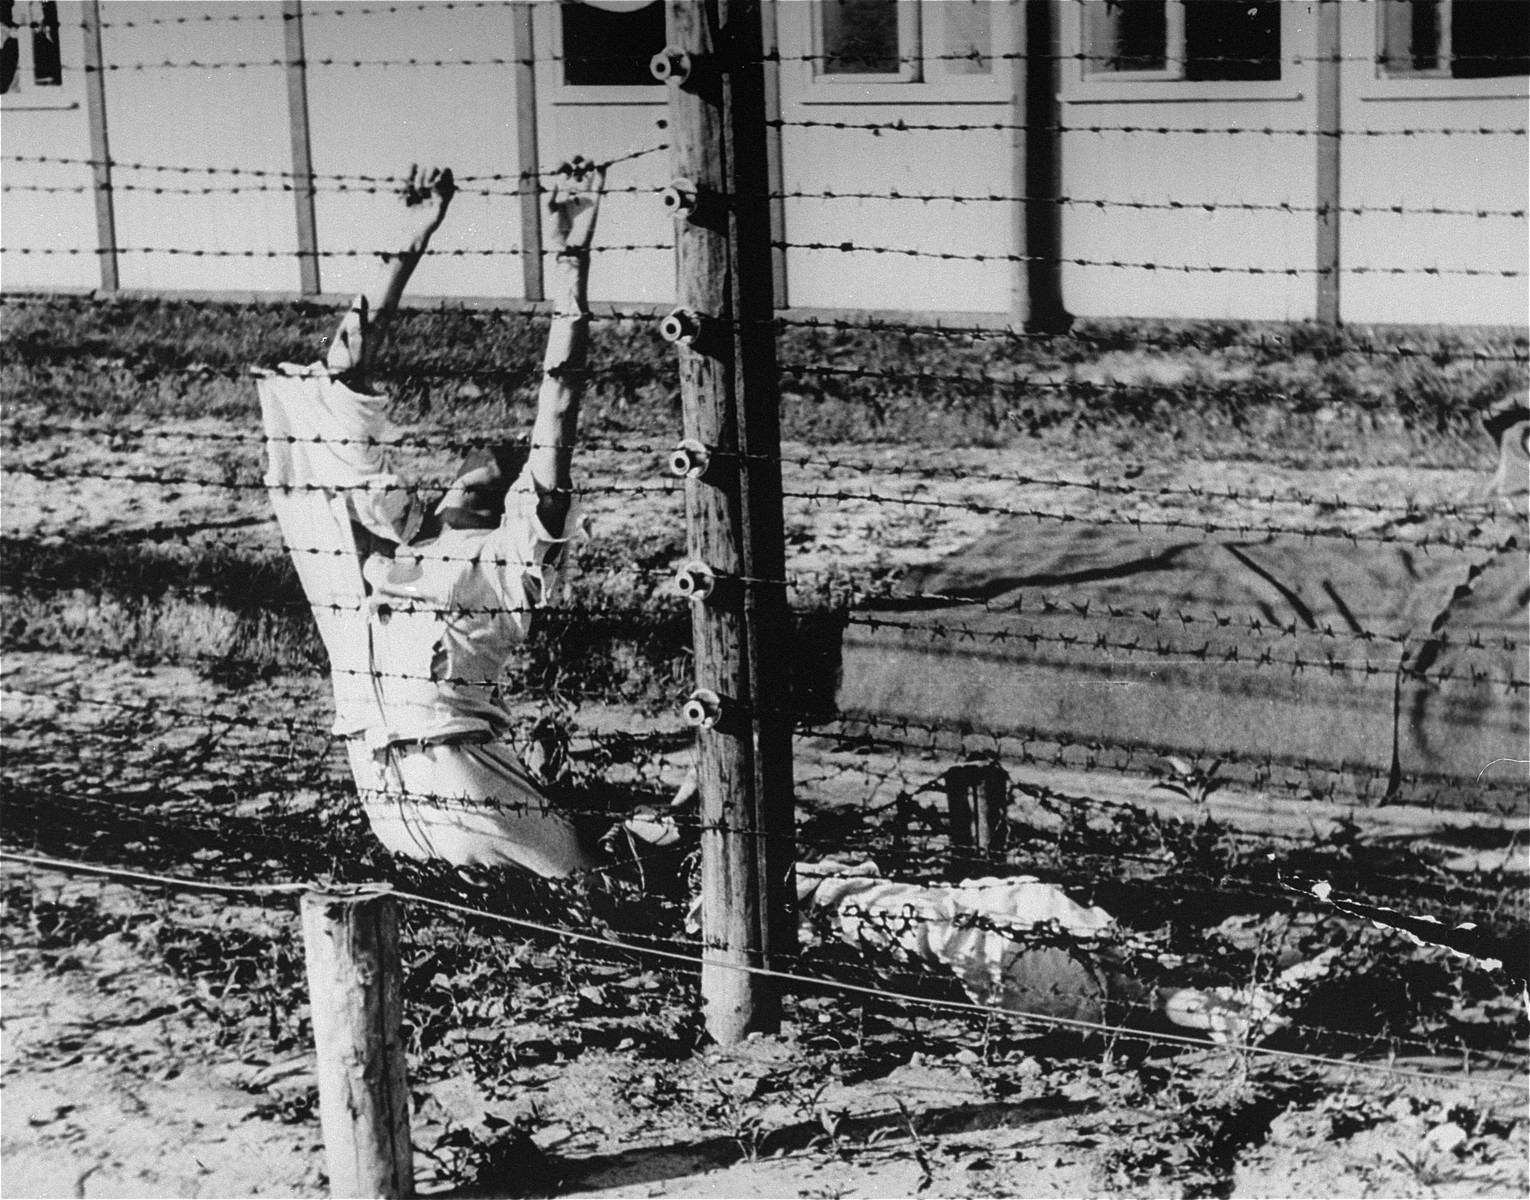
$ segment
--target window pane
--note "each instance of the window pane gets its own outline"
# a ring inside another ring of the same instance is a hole
[[[0,93],[10,93],[17,90],[20,45],[15,24],[15,0],[0,0]]]
[[[62,78],[59,38],[59,18],[56,0],[46,0],[35,5],[31,39],[34,82],[40,86],[61,86]]]
[[[1454,0],[1451,19],[1452,76],[1456,78],[1482,78],[1530,74],[1530,3],[1525,0]]]
[[[1440,0],[1385,0],[1382,16],[1383,22],[1382,66],[1391,74],[1429,73],[1439,70],[1441,55],[1444,48],[1443,12]]]
[[[561,8],[565,83],[580,86],[661,86],[651,73],[649,60],[664,47],[666,35],[663,0],[654,0],[646,5],[615,8],[598,7],[573,0],[565,0]]]
[[[821,0],[819,9],[822,25],[823,73],[831,75],[884,74],[900,74],[898,0]]]
[[[944,28],[941,68],[946,75],[990,75],[992,70],[991,0],[926,0],[926,12],[936,8]]]
[[[1190,80],[1279,80],[1281,76],[1280,2],[1275,0],[1185,0],[1185,79]]]
[[[1167,68],[1167,6],[1164,0],[1087,0],[1085,7],[1085,72],[1162,71]]]

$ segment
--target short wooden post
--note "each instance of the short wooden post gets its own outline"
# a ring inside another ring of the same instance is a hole
[[[1341,160],[1342,11],[1338,0],[1319,0],[1316,13],[1316,157],[1316,321],[1323,326],[1337,327],[1341,320],[1340,298]]]
[[[402,996],[396,901],[386,893],[350,894],[311,892],[302,898],[301,913],[316,1051],[321,1124],[325,1144],[331,1196],[397,1198],[414,1196],[407,1071],[401,1039]]]
[[[660,326],[678,345],[685,438],[705,452],[706,464],[687,479],[688,550],[721,582],[742,581],[693,598],[698,772],[702,825],[703,1000],[708,1033],[723,1045],[780,1027],[780,994],[774,980],[760,973],[790,954],[795,945],[793,810],[789,676],[790,617],[786,597],[779,424],[773,317],[768,168],[760,0],[667,0],[668,49],[655,59],[655,74],[668,81],[671,154],[678,194],[696,196],[676,223],[678,310]]]
[[[986,859],[1001,847],[1003,823],[1008,804],[1008,777],[1000,765],[991,761],[977,761],[958,764],[950,768],[945,776],[953,866],[958,870],[973,859]]]
[[[282,9],[286,54],[285,71],[287,83],[300,290],[303,296],[315,296],[321,292],[306,70],[306,57],[301,0],[284,0]]]
[[[95,204],[101,289],[105,293],[115,293],[119,288],[119,268],[105,86],[105,69],[101,30],[100,0],[87,0],[82,8],[84,47],[85,87],[91,156],[93,164],[93,191]]]

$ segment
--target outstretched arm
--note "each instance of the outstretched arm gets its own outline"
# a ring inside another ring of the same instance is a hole
[[[404,232],[407,239],[399,251],[383,254],[374,279],[366,291],[357,296],[336,329],[327,356],[327,365],[334,371],[366,376],[387,334],[388,326],[409,280],[443,221],[456,189],[450,169],[411,167],[401,194],[403,202],[413,215]]]
[[[587,305],[589,250],[605,182],[605,170],[580,157],[561,167],[557,181],[545,198],[550,238],[555,252],[550,282],[554,307],[527,466],[538,494],[538,516],[547,532],[561,538],[571,502],[571,468],[587,354],[589,315]]]

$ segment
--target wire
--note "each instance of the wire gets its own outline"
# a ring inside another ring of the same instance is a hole
[[[1106,1036],[1205,1051],[1209,1047],[1204,1039],[1005,1008],[976,1002],[927,997],[861,985],[831,978],[761,967],[704,952],[700,955],[631,940],[620,940],[478,908],[381,884],[339,891],[341,895],[365,894],[369,889],[408,904],[480,919],[562,940],[648,956],[695,969],[727,970],[776,981],[832,990],[918,1008],[932,1008]],[[1281,1061],[1370,1072],[1413,1081],[1458,1085],[1464,1082],[1496,1090],[1522,1092],[1528,1087],[1511,1081],[1468,1076],[1455,1077],[1402,1069],[1394,1066],[1242,1044],[1234,1052]],[[198,882],[172,876],[126,871],[0,850],[0,858],[65,871],[78,869],[88,873],[168,887],[198,887]],[[271,894],[264,889],[280,887],[285,891],[334,891],[296,883],[277,885],[226,885],[214,888],[254,895]]]
[[[885,122],[864,122],[816,119],[767,121],[767,125],[783,128],[808,128],[867,132],[876,135],[886,132],[1017,132],[1067,135],[1078,134],[1191,135],[1327,137],[1336,139],[1351,138],[1506,136],[1523,137],[1530,133],[1530,127],[1450,127],[1383,129],[1347,129],[1333,130],[1299,127],[1118,124],[1056,125],[1026,124],[1009,121],[941,123],[908,121],[902,118]]]
[[[897,479],[946,479],[970,484],[995,483],[1085,491],[1093,494],[1162,500],[1186,499],[1199,503],[1212,500],[1261,506],[1292,506],[1387,516],[1407,523],[1439,518],[1480,521],[1530,516],[1489,503],[1422,503],[1411,498],[1397,504],[1354,500],[1337,495],[1255,489],[1141,484],[1096,478],[1077,479],[961,466],[934,466],[922,463],[891,463],[868,457],[837,457],[825,451],[783,451],[778,455],[740,455],[741,460],[776,463],[801,470],[873,472]],[[457,453],[480,448],[511,445],[528,450],[557,445],[491,434],[471,436],[449,432],[444,436],[398,435],[356,438],[324,436],[271,435],[258,432],[113,427],[109,429],[78,424],[49,427],[50,436],[109,438],[115,443],[150,440],[251,446],[290,445],[366,446],[381,449],[416,449]],[[662,441],[615,437],[581,439],[581,450],[617,452],[645,457],[667,455],[673,447]],[[244,374],[230,371],[228,378],[244,378]],[[201,368],[187,368],[188,373],[202,374]]]
[[[303,10],[302,18],[305,22],[316,18],[382,15],[409,12],[431,12],[481,10],[487,9],[503,11],[505,0],[429,0],[424,3],[367,6],[327,9],[308,7]],[[104,21],[94,26],[81,22],[83,29],[132,29],[234,22],[288,21],[293,19],[288,12],[216,13],[205,11],[195,16],[152,18],[140,20]]]
[[[966,203],[1045,204],[1100,210],[1115,209],[1213,214],[1229,211],[1324,215],[1335,212],[1355,216],[1372,215],[1526,219],[1527,209],[1455,208],[1438,206],[1380,205],[1303,205],[1290,202],[1204,201],[1145,201],[1065,196],[1027,196],[1023,195],[810,190],[794,190],[759,194],[735,193],[735,198],[761,198],[769,200],[865,201]],[[398,179],[318,184],[321,179],[336,180],[344,177],[312,175],[292,176],[278,183],[212,185],[189,187],[112,182],[110,190],[195,196],[271,193],[289,194],[298,190],[372,195],[397,193]],[[521,195],[532,175],[463,176],[457,194],[498,195]],[[97,190],[94,183],[59,185],[10,183],[0,186],[0,192],[56,194],[83,194]],[[604,188],[604,194],[652,195],[661,190],[651,184]],[[508,190],[465,185],[467,180],[517,181],[519,186]],[[112,164],[127,169],[191,172],[197,168],[146,167],[141,164]],[[13,161],[77,161],[23,156],[4,156]],[[211,174],[219,168],[202,168]]]
[[[9,253],[24,256],[96,256],[108,254],[159,254],[176,257],[227,259],[273,259],[296,258],[342,259],[379,259],[385,261],[399,253],[396,249],[303,250],[195,248],[142,246],[88,247],[30,247],[0,246],[0,254]],[[421,252],[427,256],[442,258],[517,257],[533,254],[551,254],[552,250],[540,250],[517,247],[499,248],[431,248]],[[591,252],[614,253],[641,251],[673,251],[673,243],[633,243],[629,244],[603,244],[590,247]]]
[[[1231,265],[1161,263],[1153,261],[1109,260],[1062,256],[1004,253],[964,253],[862,245],[847,240],[840,242],[771,242],[773,248],[789,250],[884,255],[962,262],[1050,263],[1095,268],[1127,269],[1195,274],[1236,274],[1295,277],[1308,275],[1327,276],[1334,274],[1395,276],[1410,275],[1521,278],[1530,273],[1517,268],[1415,267],[1342,266],[1336,267],[1270,267]]]

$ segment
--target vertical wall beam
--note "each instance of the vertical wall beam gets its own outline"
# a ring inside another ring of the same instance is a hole
[[[534,0],[525,0],[512,5],[513,55],[515,62],[516,142],[520,192],[520,227],[524,298],[533,302],[545,299],[540,167],[533,13]]]
[[[1316,269],[1316,320],[1323,325],[1337,327],[1341,322],[1340,303],[1341,150],[1342,16],[1340,0],[1317,0],[1316,103]]]
[[[1039,332],[1066,332],[1074,320],[1064,306],[1062,279],[1062,160],[1061,107],[1059,99],[1060,24],[1061,0],[1019,0],[1012,10],[1016,28],[1017,53],[1025,56],[1015,64],[1023,68],[1016,80],[1019,112],[1014,123],[1028,126],[1026,133],[1017,134],[1016,149],[1021,155],[1014,167],[1023,209],[1023,266],[1028,294],[1024,327]]]
[[[761,59],[761,0],[667,0],[670,51],[688,56],[691,70],[670,73],[669,116],[674,174],[694,182],[700,198],[692,218],[677,222],[677,296],[682,309],[699,315],[699,328],[682,340],[679,360],[685,435],[713,449],[708,470],[686,483],[689,555],[742,582],[692,606],[696,687],[719,694],[725,704],[717,720],[698,731],[698,772],[702,828],[703,999],[708,1032],[721,1044],[780,1028],[780,992],[774,981],[746,968],[772,968],[795,946],[793,808],[787,610],[768,202],[764,74]]]
[[[84,0],[83,14],[85,86],[93,176],[101,291],[114,294],[119,288],[118,254],[105,88],[105,76],[101,29],[100,0]]]
[[[297,240],[300,293],[305,296],[315,296],[321,292],[308,100],[305,48],[301,0],[283,0],[282,11],[285,36],[285,73],[287,86]]]
[[[402,998],[397,901],[387,894],[351,895],[311,892],[302,897],[301,915],[316,1053],[320,1111],[331,1197],[380,1197],[386,1200],[414,1196],[407,1074],[401,1034]]]
[[[1010,323],[1012,330],[1019,332],[1029,327],[1031,316],[1031,275],[1028,203],[1026,199],[1029,180],[1029,111],[1028,12],[1032,0],[1009,0],[1007,11],[1010,35],[1007,42],[1012,82],[1010,113],[1010,175],[1012,192],[1016,198],[1011,208],[1011,240],[1016,258],[1012,265]]]
[[[779,0],[763,0],[761,8],[761,37],[764,62],[764,101],[766,122],[765,141],[770,198],[769,209],[773,294],[776,308],[789,306],[786,242],[785,192],[781,90],[781,74],[779,58],[778,15]]]

